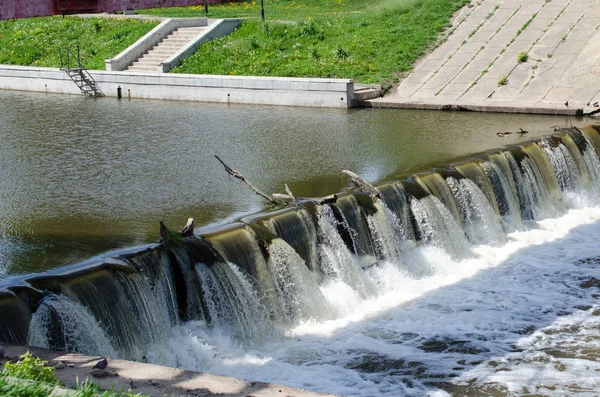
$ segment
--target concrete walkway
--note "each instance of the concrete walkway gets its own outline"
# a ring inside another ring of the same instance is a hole
[[[524,113],[543,113],[576,115],[600,112],[600,0],[473,0],[470,5],[462,9],[447,32],[444,42],[418,64],[413,72],[388,96],[368,101],[365,106],[434,109],[459,109]],[[519,62],[517,58],[520,52],[528,54],[527,62]],[[500,86],[501,79],[506,83]]]

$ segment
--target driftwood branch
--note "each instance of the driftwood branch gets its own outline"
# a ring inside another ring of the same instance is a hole
[[[277,201],[273,199],[273,198],[262,192],[251,184],[241,173],[231,168],[226,164],[215,154],[216,159],[223,165],[227,173],[231,176],[242,181],[249,187],[258,195],[270,202],[272,204],[277,204]]]
[[[286,184],[285,183],[285,188],[286,194],[272,193],[272,198],[277,201],[289,203],[294,202],[298,201],[297,200],[296,196],[292,193],[288,185]]]
[[[342,173],[349,177],[351,181],[357,188],[361,190],[365,193],[374,198],[376,197],[380,197],[379,193],[374,186],[367,182],[354,172],[347,170],[342,170]]]
[[[184,227],[181,232],[182,237],[186,237],[191,236],[194,234],[194,230],[195,222],[194,218],[188,218],[186,225]]]
[[[287,184],[285,184],[285,189],[287,194],[295,201],[296,201],[296,198]]]

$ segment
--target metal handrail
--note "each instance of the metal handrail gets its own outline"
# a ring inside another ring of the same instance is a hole
[[[95,80],[83,65],[80,58],[80,47],[75,45],[76,51],[74,53],[73,47],[70,46],[59,49],[59,54],[61,65],[61,70],[66,71],[69,76],[78,86],[83,93],[88,93],[84,88],[83,80],[93,91],[95,97],[104,95]],[[79,71],[82,83],[80,85],[75,81],[70,73],[74,69]],[[71,68],[71,60],[76,61],[76,67]],[[62,55],[64,50],[64,56]]]

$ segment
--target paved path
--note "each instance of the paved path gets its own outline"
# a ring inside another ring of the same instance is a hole
[[[441,109],[464,108],[472,110],[533,113],[578,114],[600,111],[600,0],[473,0],[469,6],[463,8],[446,34],[445,41],[434,51],[420,62],[412,73],[388,96],[368,101],[374,107],[392,107]],[[526,62],[519,63],[516,56],[521,52],[529,54]],[[503,76],[506,81],[506,85],[498,85]]]

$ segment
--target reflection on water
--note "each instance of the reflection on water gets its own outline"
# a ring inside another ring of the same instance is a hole
[[[351,169],[371,181],[381,180],[393,174],[415,171],[468,154],[502,146],[551,132],[551,125],[568,123],[564,117],[365,109],[351,110],[221,105],[162,101],[119,101],[113,98],[91,99],[78,96],[51,95],[0,91],[0,276],[37,271],[78,261],[107,250],[158,240],[158,221],[163,220],[174,228],[181,227],[189,216],[194,217],[200,226],[262,209],[265,204],[241,183],[228,177],[213,155],[218,155],[264,191],[281,193],[286,182],[297,196],[323,196],[337,191],[345,185],[339,170]],[[519,130],[530,130],[530,135],[497,137],[496,132]]]

